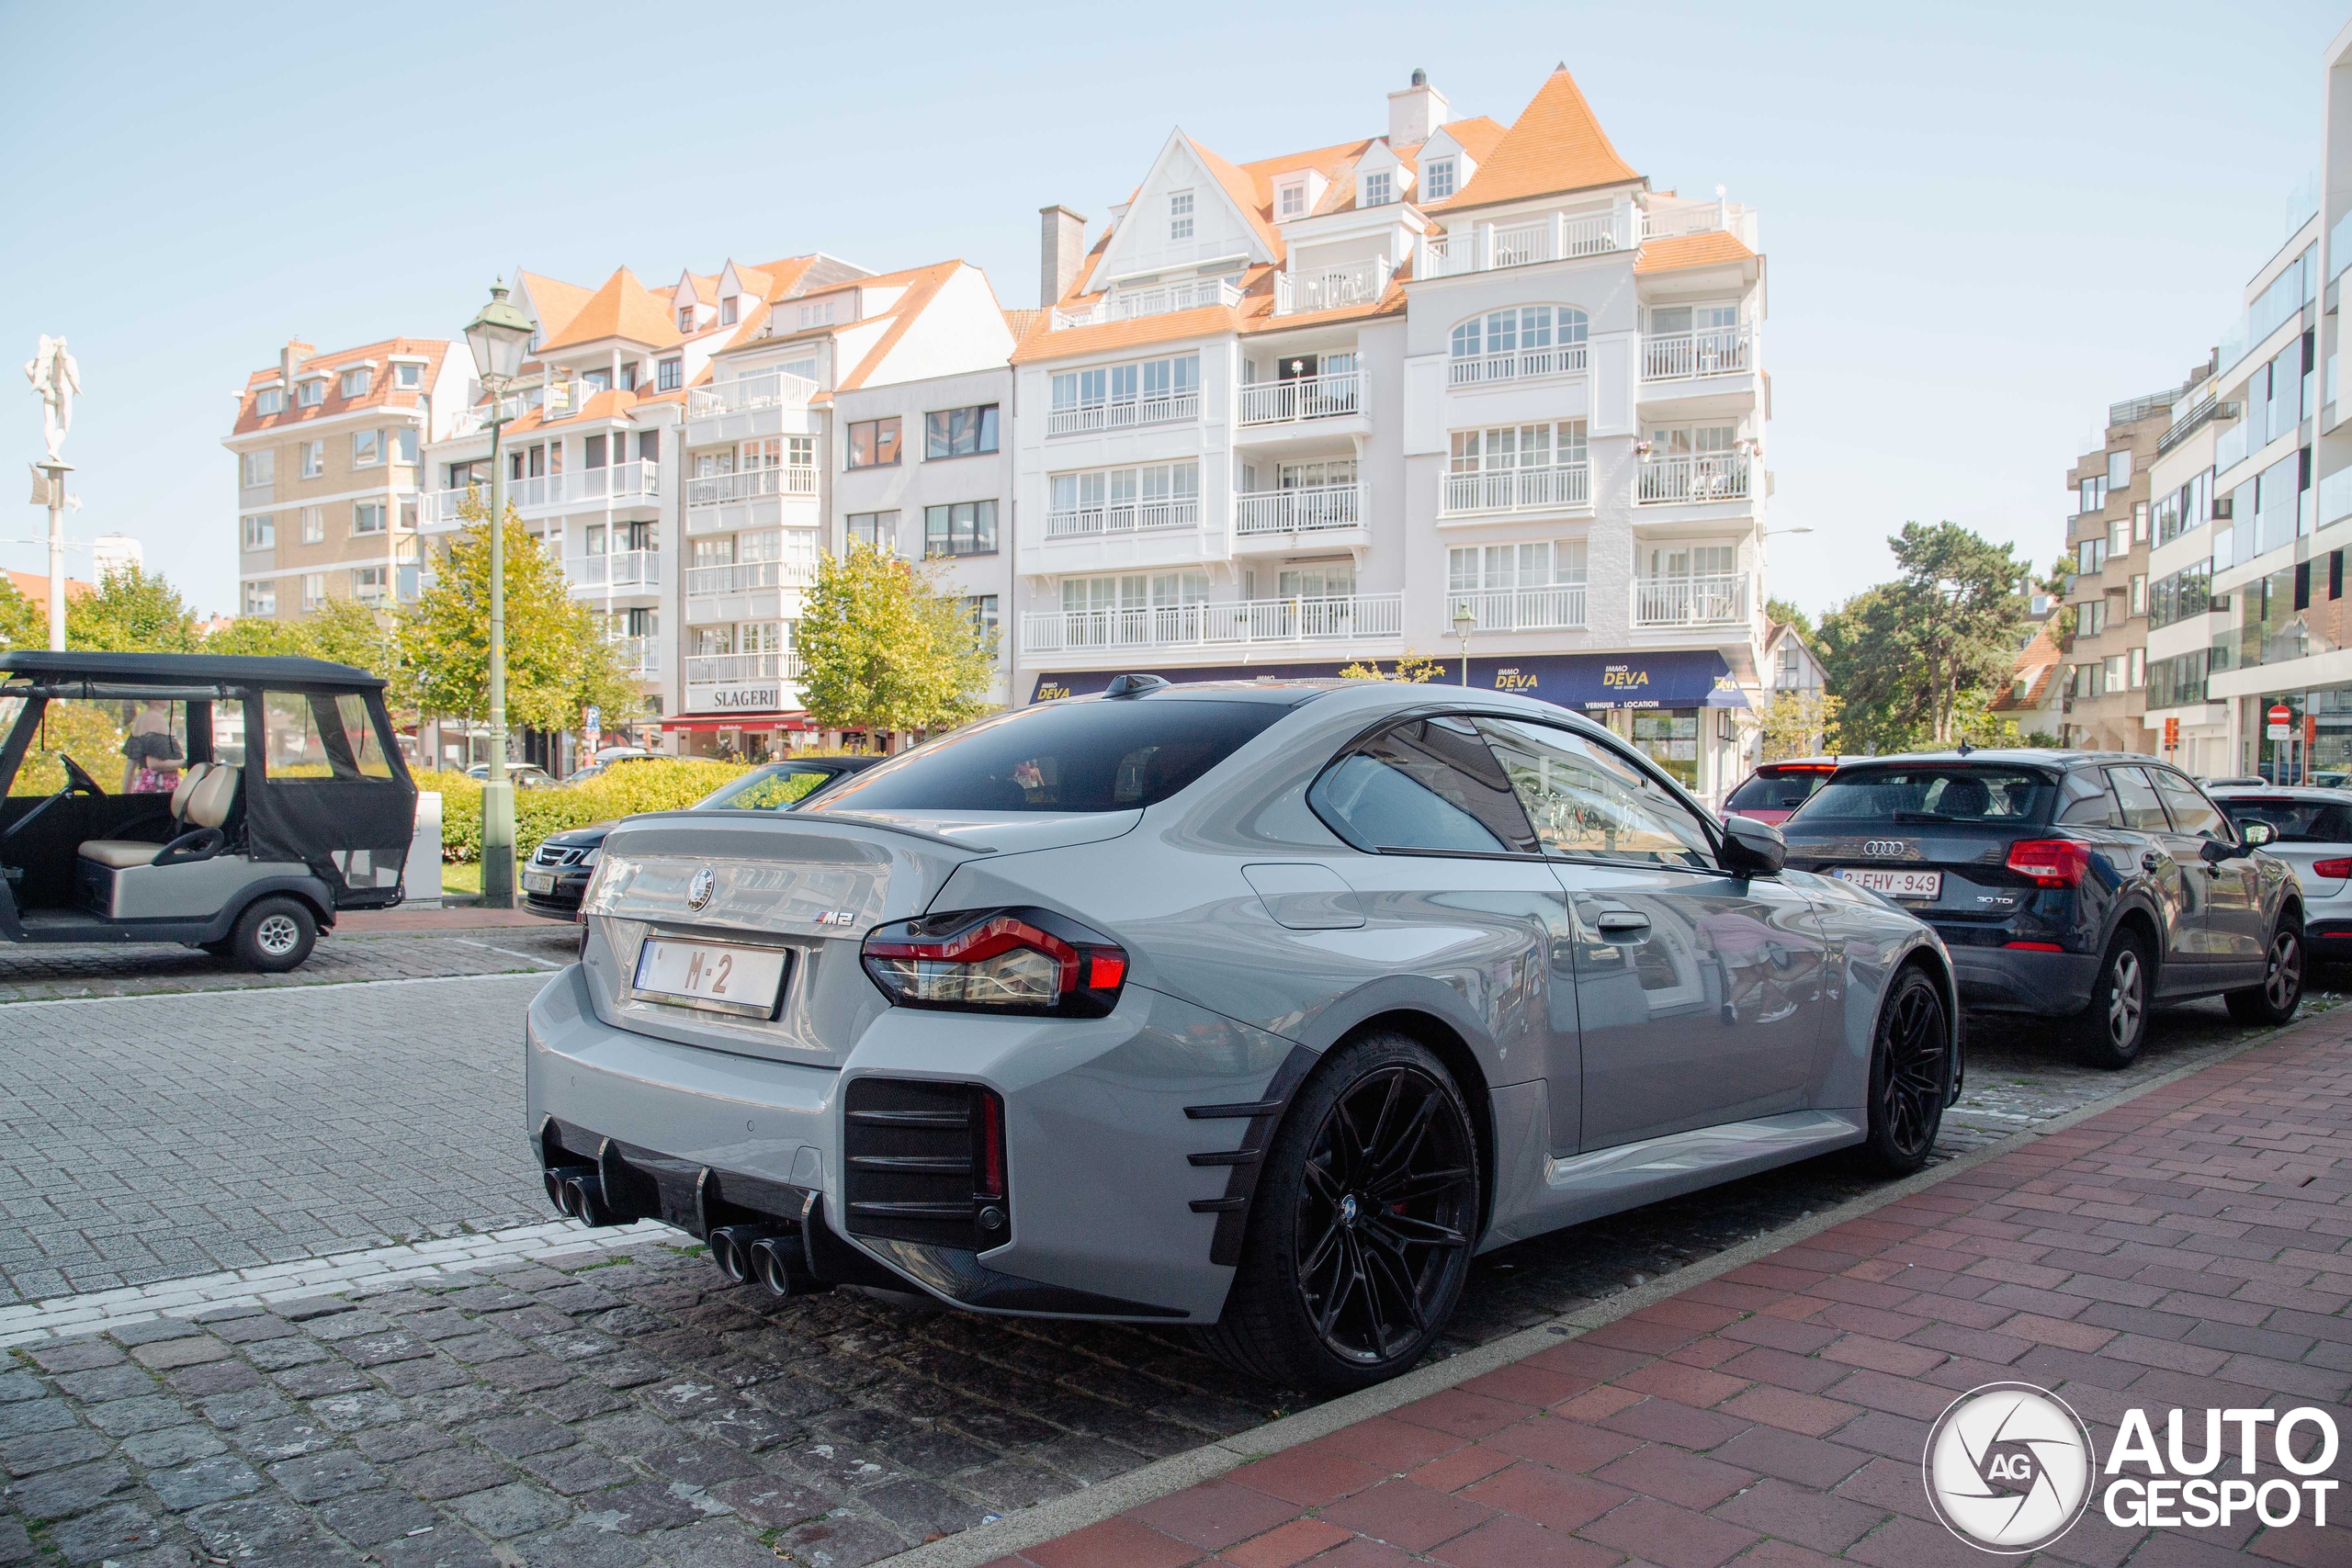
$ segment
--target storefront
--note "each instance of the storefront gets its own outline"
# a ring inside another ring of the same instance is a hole
[[[779,712],[684,716],[664,721],[661,727],[662,749],[666,754],[759,763],[775,759],[795,746],[813,745],[817,729],[804,712]]]
[[[2283,784],[2342,784],[2352,778],[2352,683],[2240,697],[2237,717],[2245,771]],[[2282,705],[2290,711],[2285,738],[2274,738],[2270,732],[2270,709]]]

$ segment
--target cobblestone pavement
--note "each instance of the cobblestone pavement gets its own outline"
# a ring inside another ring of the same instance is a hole
[[[177,945],[113,946],[0,944],[0,1003],[57,999],[279,988],[419,977],[548,971],[570,963],[577,950],[577,930],[553,921],[511,929],[487,928],[465,934],[333,935],[323,938],[306,964],[287,975],[261,975],[235,968],[198,951]]]
[[[12,1351],[17,1371],[0,1370],[0,1562],[115,1561],[130,1568],[203,1562],[435,1564],[773,1563],[780,1551],[812,1568],[849,1568],[1240,1430],[1311,1401],[1242,1382],[1195,1351],[1181,1331],[985,1319],[913,1309],[848,1291],[792,1303],[725,1283],[683,1236],[679,1244],[506,1267],[352,1299],[234,1309],[209,1323],[167,1320]],[[422,1183],[485,1226],[543,1206],[513,1126],[515,1026],[530,984],[490,979],[398,987],[405,1019],[440,1008],[419,1055],[352,1027],[348,991],[9,1008],[0,1069],[125,1052],[53,1091],[49,1115],[72,1128],[103,1127],[133,1155],[158,1081],[207,1137],[181,1150],[209,1194],[266,1192],[223,1215],[198,1201],[149,1211],[100,1238],[128,1247],[164,1232],[222,1249],[258,1223],[315,1238],[347,1224],[353,1236]],[[1447,1354],[1545,1320],[1867,1190],[1845,1160],[1818,1160],[1501,1250],[1479,1260]],[[2246,1034],[2212,1004],[2165,1014],[2144,1061],[2125,1074],[2085,1073],[2056,1058],[2043,1031],[1973,1020],[1970,1095],[1947,1123],[1946,1158],[2201,1057]],[[409,1163],[380,1185],[352,1143]],[[354,1112],[325,1132],[311,1125],[328,1089]],[[121,1191],[93,1197],[97,1212],[150,1200]],[[20,1026],[35,1020],[55,1037],[28,1051]],[[45,1190],[15,1173],[3,1202]],[[85,1177],[52,1163],[67,1190]]]

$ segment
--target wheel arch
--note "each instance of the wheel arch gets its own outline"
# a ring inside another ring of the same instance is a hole
[[[241,890],[208,928],[206,941],[225,941],[253,905],[271,897],[287,895],[307,906],[321,934],[334,926],[334,903],[324,886],[314,879],[292,876],[266,878]]]
[[[1950,1041],[1948,1055],[1947,1106],[1957,1100],[1963,1086],[1965,1066],[1963,1017],[1955,975],[1947,954],[1932,944],[1924,942],[1915,944],[1896,964],[1880,1000],[1880,1022],[1883,1020],[1884,1009],[1892,1003],[1896,982],[1905,969],[1918,969],[1935,985],[1949,1019]]]
[[[1454,1078],[1466,1104],[1479,1164],[1481,1206],[1478,1220],[1478,1235],[1482,1238],[1493,1213],[1497,1151],[1490,1084],[1476,1055],[1466,1040],[1448,1022],[1435,1015],[1408,1007],[1380,1012],[1359,1021],[1336,1042],[1334,1048],[1375,1032],[1393,1032],[1410,1037],[1436,1056]]]

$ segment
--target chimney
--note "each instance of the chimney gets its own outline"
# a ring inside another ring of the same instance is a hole
[[[1388,94],[1389,112],[1388,141],[1392,147],[1417,144],[1427,141],[1430,134],[1447,121],[1449,106],[1442,94],[1428,85],[1426,72],[1418,68],[1413,71],[1409,88]]]
[[[290,340],[281,351],[280,361],[281,381],[288,406],[291,408],[295,376],[315,351],[312,345],[295,340]]]
[[[1057,204],[1040,208],[1041,228],[1040,309],[1050,309],[1063,298],[1079,274],[1085,252],[1086,220],[1068,208]]]

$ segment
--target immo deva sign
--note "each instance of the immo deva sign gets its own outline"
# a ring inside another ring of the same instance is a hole
[[[1634,653],[1554,655],[1470,659],[1468,685],[1478,690],[1513,692],[1573,709],[1745,707],[1748,705],[1720,652],[1706,649]],[[1101,692],[1114,675],[1129,671],[1155,673],[1179,683],[1223,681],[1329,679],[1340,675],[1340,663],[1286,663],[1220,667],[1171,669],[1138,664],[1090,671],[1048,672],[1037,675],[1029,701],[1039,702]],[[1461,682],[1462,660],[1439,660],[1442,672],[1430,682],[1432,694]]]

